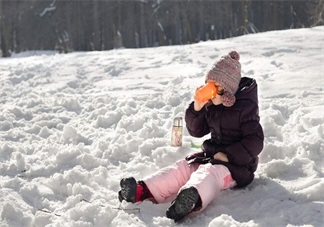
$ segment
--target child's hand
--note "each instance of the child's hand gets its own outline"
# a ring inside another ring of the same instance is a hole
[[[208,101],[208,100],[204,102],[202,102],[196,99],[196,95],[194,98],[194,107],[195,111],[200,111]],[[197,90],[204,86],[204,85],[201,86],[196,89],[196,91],[197,93]]]
[[[210,158],[208,157],[206,157],[206,153],[204,152],[200,152],[192,154],[191,154],[186,157],[185,159],[188,163],[189,164],[197,163],[200,164],[205,164],[209,162],[210,160]]]
[[[220,152],[216,153],[213,157],[215,158],[213,159],[219,160],[224,162],[228,162],[228,158],[226,154],[222,152]]]
[[[208,101],[204,102],[201,102],[195,99],[194,102],[194,107],[195,111],[200,111],[205,105]]]

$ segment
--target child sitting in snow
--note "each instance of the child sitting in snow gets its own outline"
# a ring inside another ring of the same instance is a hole
[[[215,63],[206,76],[206,82],[213,82],[217,88],[218,95],[209,101],[201,102],[196,99],[191,103],[186,111],[185,120],[189,134],[195,137],[202,137],[210,133],[212,138],[204,141],[201,152],[187,156],[185,160],[178,161],[173,165],[162,169],[156,172],[140,181],[136,181],[133,177],[122,179],[120,183],[119,199],[134,203],[149,200],[158,203],[162,203],[174,200],[166,212],[168,218],[178,221],[193,211],[202,211],[213,201],[222,189],[237,187],[244,187],[252,182],[258,163],[258,156],[263,148],[264,135],[259,120],[257,85],[255,80],[247,77],[241,78],[241,66],[239,62],[239,55],[236,51],[232,51]]]

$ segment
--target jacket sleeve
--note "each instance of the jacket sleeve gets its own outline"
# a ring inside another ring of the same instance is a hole
[[[194,102],[192,102],[189,106],[186,111],[185,118],[186,126],[188,131],[191,136],[196,137],[202,137],[210,133],[210,130],[205,116],[206,112],[206,108],[205,107],[203,108],[199,111],[195,111],[194,108]]]
[[[255,157],[257,157],[263,148],[264,136],[262,127],[259,122],[258,107],[256,103],[247,103],[246,107],[242,112],[240,118],[240,125],[243,135],[241,140],[226,147],[226,151],[228,158],[229,162],[238,165],[245,165],[251,163]]]

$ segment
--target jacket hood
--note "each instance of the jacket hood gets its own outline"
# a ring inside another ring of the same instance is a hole
[[[238,100],[248,100],[258,103],[258,99],[257,86],[256,80],[251,78],[246,77],[242,77],[240,82],[238,90],[235,95],[237,101]]]

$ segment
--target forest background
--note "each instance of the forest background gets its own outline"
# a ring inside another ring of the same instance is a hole
[[[284,0],[230,0],[224,1],[214,0],[0,0],[0,56],[9,57],[13,53],[31,50],[54,50],[66,53],[76,51],[97,51],[118,48],[139,48],[170,45],[178,45],[194,43],[201,41],[221,39],[259,32],[317,26],[323,24],[324,0],[309,0],[305,1],[299,0],[290,1]]]

